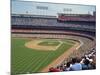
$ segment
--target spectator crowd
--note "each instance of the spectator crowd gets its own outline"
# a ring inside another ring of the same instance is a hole
[[[81,56],[77,57],[70,58],[70,60],[65,60],[64,63],[61,64],[56,66],[57,67],[51,67],[49,68],[49,72],[56,72],[69,71],[76,71],[85,70],[89,70],[96,69],[96,51],[93,47],[93,49],[88,52],[89,53],[84,54],[84,56],[79,57]]]

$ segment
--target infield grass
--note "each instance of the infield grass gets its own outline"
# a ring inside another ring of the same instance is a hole
[[[39,43],[39,45],[46,46],[56,46],[60,44],[60,42],[56,40],[46,40],[44,41]]]

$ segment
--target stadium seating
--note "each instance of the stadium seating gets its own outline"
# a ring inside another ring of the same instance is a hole
[[[83,56],[79,57],[81,56],[70,58],[67,60],[67,58],[64,62],[64,63],[61,64],[56,66],[57,67],[52,67],[53,69],[50,68],[48,71],[51,72],[55,72],[68,71],[73,71],[86,70],[96,69],[96,49],[95,48],[91,49],[86,53],[83,52]],[[80,70],[79,68],[80,65]],[[73,62],[74,60],[74,64]],[[57,70],[56,71],[56,69],[57,69]]]
[[[60,16],[59,15],[58,20],[65,21],[84,21],[88,22],[91,21],[95,21],[95,17],[93,16]]]
[[[80,29],[88,29],[86,30],[90,29],[94,29],[95,31],[95,24],[90,22],[86,23],[88,22],[85,22],[81,23],[83,22],[79,23],[81,22],[71,23],[73,22],[67,23],[61,23],[57,22],[57,19],[51,18],[49,19],[45,18],[41,18],[27,17],[23,17],[19,16],[19,17],[12,16],[12,26],[15,25],[20,25],[20,26],[22,25],[26,26],[24,25],[28,26],[26,25],[31,26],[50,26],[54,27],[52,26],[56,27],[54,26],[59,27],[68,27]],[[71,19],[73,20],[72,17]],[[87,20],[87,19],[86,18],[86,20]]]

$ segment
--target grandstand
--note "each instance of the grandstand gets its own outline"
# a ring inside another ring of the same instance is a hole
[[[61,21],[68,21],[66,22],[71,21],[86,22],[95,22],[96,18],[95,20],[95,15],[85,14],[64,14],[60,13],[62,14],[58,14],[58,20]]]
[[[14,16],[13,14],[12,19],[12,28],[20,28],[24,29],[22,28],[26,29],[24,28],[28,29],[26,28],[32,29],[30,28],[40,29],[40,26],[42,30],[42,28],[45,29],[43,28],[48,29],[49,26],[49,29],[59,30],[63,29],[61,30],[66,30],[67,27],[67,30],[72,30],[72,29],[89,31],[95,32],[95,21],[93,22],[88,21],[90,22],[79,22],[81,21],[74,23],[73,22],[63,23],[62,22],[60,23],[58,22],[56,16],[55,18],[51,16],[47,16],[47,19],[46,16],[44,17],[45,16],[41,17],[36,17],[33,15],[27,15],[23,16],[21,15],[15,16],[17,15]]]

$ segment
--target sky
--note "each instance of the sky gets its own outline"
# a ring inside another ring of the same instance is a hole
[[[70,14],[68,13],[73,14],[88,14],[88,13],[92,14],[94,10],[95,11],[96,10],[95,6],[91,5],[77,5],[73,4],[75,5],[71,4],[65,4],[57,3],[59,4],[55,3],[48,3],[42,2],[41,4],[41,2],[27,1],[17,1],[15,0],[14,2],[14,0],[10,3],[12,4],[11,8],[12,10],[12,14],[26,14],[41,15],[48,15],[52,16],[50,15],[55,16],[58,14],[56,13],[63,13]],[[41,9],[37,9],[37,7],[46,7],[49,9],[45,10]],[[71,11],[64,11],[64,9],[68,9],[67,10],[71,9]]]

